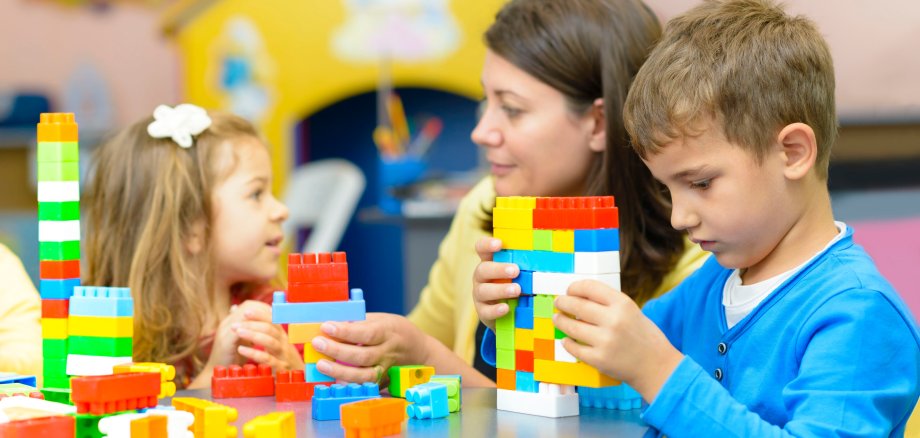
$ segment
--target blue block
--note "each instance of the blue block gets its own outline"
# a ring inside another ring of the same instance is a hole
[[[447,389],[446,384],[430,382],[414,386],[406,390],[406,400],[412,403],[405,408],[409,418],[426,419],[445,418],[449,413]]]
[[[69,304],[69,314],[77,316],[122,317],[133,317],[134,313],[133,301],[129,288],[107,287],[78,286],[73,288],[74,292]]]
[[[510,250],[501,250],[493,254],[493,261],[500,263],[514,263],[512,254],[514,253]]]
[[[272,313],[272,323],[277,324],[302,323],[314,323],[330,321],[353,321],[366,320],[366,308],[362,289],[351,289],[349,301],[323,302],[293,303],[286,303],[285,292],[275,292],[273,296]]]
[[[574,230],[574,248],[575,252],[592,252],[619,251],[619,238],[618,227],[611,229],[600,229]]]
[[[37,388],[37,380],[35,376],[27,376],[23,375],[11,374],[0,373],[0,384],[14,384],[16,383],[21,384],[35,388]]]
[[[547,251],[512,250],[514,263],[518,265],[519,269],[523,271],[557,272],[570,273],[574,273],[574,253],[562,253]]]
[[[315,363],[306,363],[304,371],[305,382],[309,383],[324,382],[335,382],[335,379],[324,374],[318,371]]]
[[[580,404],[586,407],[603,408],[615,410],[628,410],[641,408],[642,402],[641,395],[626,384],[622,384],[615,386],[594,388],[578,386],[577,391],[579,395]]]
[[[515,379],[517,391],[537,393],[538,391],[538,382],[535,381],[534,377],[534,373],[530,372],[520,371],[516,371],[516,375]]]
[[[340,419],[340,408],[343,404],[365,400],[373,398],[380,398],[379,389],[376,383],[369,383],[359,384],[351,383],[347,385],[335,384],[330,386],[322,385],[317,385],[314,389],[314,394],[311,401],[312,409],[312,419],[321,421]]]
[[[518,276],[512,281],[519,285],[523,294],[529,295],[533,295],[533,271],[521,270]]]
[[[75,278],[73,279],[40,279],[40,295],[42,299],[68,299],[72,296],[74,287],[80,286],[80,278]]]
[[[532,330],[534,326],[534,311],[533,307],[522,307],[518,306],[515,310],[514,314],[515,320],[515,328],[530,329]]]

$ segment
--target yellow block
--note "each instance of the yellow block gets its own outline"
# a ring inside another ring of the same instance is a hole
[[[533,338],[538,339],[544,339],[551,340],[555,339],[555,329],[551,318],[534,318],[534,323]]]
[[[320,327],[321,323],[293,323],[288,325],[288,339],[291,344],[309,344],[313,338],[322,334]]]
[[[516,328],[515,331],[514,346],[515,350],[532,351],[534,346],[533,338],[533,330],[527,329]]]
[[[238,432],[236,427],[229,424],[237,420],[238,413],[236,409],[210,401],[191,397],[173,397],[172,406],[179,410],[193,413],[194,419],[191,429],[195,438],[236,438]]]
[[[67,339],[68,335],[68,318],[41,318],[42,334],[42,338],[47,339]]]
[[[509,208],[500,208],[496,207],[493,211],[493,225],[495,228],[516,229],[524,229],[529,230],[533,229],[533,210],[529,209]]]
[[[257,417],[244,424],[243,430],[244,438],[296,438],[296,426],[294,413],[290,411],[284,412],[274,412]]]
[[[495,228],[493,234],[494,237],[502,241],[502,249],[527,250],[533,250],[533,230],[529,229],[525,230],[521,229]]]
[[[133,317],[107,317],[85,316],[77,316],[71,315],[68,319],[68,334],[71,336],[84,336],[113,338],[128,337],[133,337]]]
[[[553,361],[541,359],[535,359],[534,364],[534,380],[541,382],[566,385],[585,386],[595,388],[617,385],[621,382],[603,374],[596,369],[582,362],[574,363]]]
[[[113,366],[113,374],[136,372],[158,373],[161,377],[161,389],[158,398],[172,397],[175,393],[176,389],[175,383],[172,381],[175,377],[175,368],[170,365],[162,363],[146,362],[132,363]]]
[[[496,197],[496,208],[507,208],[526,209],[533,210],[536,206],[536,197],[513,196],[511,197]]]
[[[325,359],[330,361],[334,361],[332,358],[324,354],[318,352],[314,349],[310,343],[304,343],[304,363],[316,363],[320,359]]]
[[[552,251],[555,252],[574,253],[574,230],[552,230]]]

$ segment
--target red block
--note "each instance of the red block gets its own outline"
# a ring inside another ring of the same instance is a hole
[[[160,373],[124,373],[101,376],[73,377],[71,381],[71,397],[78,413],[89,413],[93,415],[100,415],[130,410],[154,407],[157,405],[157,397],[160,391]]]
[[[344,281],[347,282],[348,275],[346,255],[343,251],[333,253],[321,253],[289,254],[288,267],[288,281],[291,283],[320,283]]]
[[[565,197],[537,198],[533,218],[533,228],[538,229],[582,229],[619,228],[618,211],[614,204],[614,198],[610,196],[602,196],[600,197]]]
[[[335,281],[337,282],[315,283],[289,283],[286,298],[287,302],[291,303],[298,302],[320,302],[343,301],[348,301],[349,297],[349,289],[347,281]]]
[[[515,353],[515,369],[518,371],[534,372],[534,351],[516,350]]]
[[[7,438],[73,438],[75,435],[75,421],[74,417],[68,416],[52,416],[48,417],[34,418],[14,421],[6,423],[0,423],[0,437]]]
[[[324,384],[317,382],[305,382],[304,370],[294,370],[292,371],[279,371],[276,376],[275,391],[276,402],[310,401],[313,397],[314,389],[317,384]]]
[[[238,365],[232,365],[228,367],[220,366],[215,367],[212,377],[212,398],[233,398],[270,396],[274,395],[274,385],[271,366],[264,364],[257,365],[248,364],[242,367]]]
[[[79,260],[54,261],[55,260],[44,260],[40,262],[40,279],[65,279],[80,278],[80,264]]]
[[[69,300],[65,299],[42,299],[42,312],[41,314],[42,318],[67,318],[69,315]]]

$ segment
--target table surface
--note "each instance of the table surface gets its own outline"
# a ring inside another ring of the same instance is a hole
[[[454,413],[445,418],[432,420],[409,419],[403,426],[403,436],[493,436],[500,437],[527,436],[550,437],[554,436],[619,437],[643,436],[647,427],[640,419],[640,410],[622,411],[581,407],[581,416],[554,419],[495,410],[496,389],[481,388],[462,389],[462,404],[460,412]],[[238,418],[235,424],[242,436],[243,424],[255,417],[272,412],[283,411],[294,411],[299,437],[342,437],[344,433],[339,420],[315,421],[311,420],[311,406],[309,402],[295,402],[277,403],[272,397],[218,399],[217,402],[238,409]],[[211,399],[209,389],[179,391],[176,396]],[[160,405],[170,405],[171,401],[162,399]]]

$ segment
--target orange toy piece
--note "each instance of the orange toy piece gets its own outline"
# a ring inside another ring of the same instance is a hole
[[[40,122],[37,126],[37,142],[74,142],[78,141],[78,126],[75,121],[75,117],[73,113],[42,113],[40,116]]]
[[[248,364],[242,367],[238,365],[232,365],[228,367],[220,366],[214,367],[211,389],[213,398],[233,398],[270,396],[274,395],[274,383],[271,366],[264,364],[257,365]]]
[[[168,420],[165,415],[151,415],[131,421],[130,426],[130,438],[168,438],[167,430]]]
[[[402,423],[407,419],[406,404],[404,400],[396,398],[377,398],[341,405],[341,424],[345,432],[345,438],[375,438],[390,435],[400,434],[402,430]]]
[[[154,407],[157,405],[157,396],[160,390],[160,375],[153,373],[125,373],[101,376],[75,377],[71,379],[71,397],[78,414],[89,413],[93,415],[100,415],[124,411]]]
[[[69,416],[47,416],[49,417],[32,418],[4,423],[0,423],[0,437],[7,438],[33,438],[37,437],[50,438],[71,438],[75,436],[75,421],[73,417]]]

